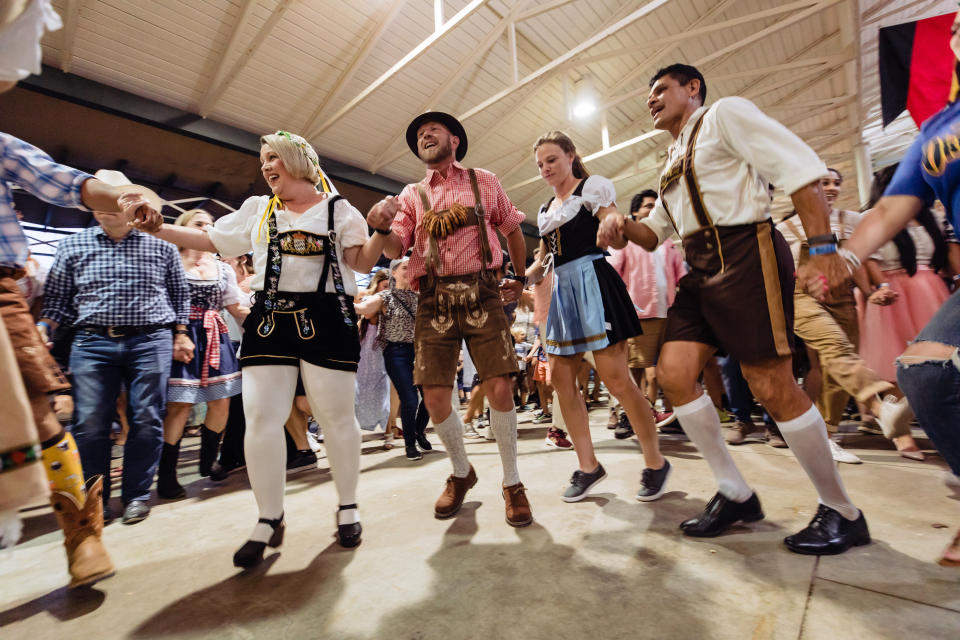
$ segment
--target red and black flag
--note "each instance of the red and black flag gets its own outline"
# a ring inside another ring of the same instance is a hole
[[[879,62],[883,126],[887,125],[907,109],[918,126],[955,98],[957,91],[957,61],[950,47],[951,29],[956,13],[943,15],[879,29]]]

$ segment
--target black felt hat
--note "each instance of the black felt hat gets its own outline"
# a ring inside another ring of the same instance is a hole
[[[427,122],[437,122],[444,125],[454,136],[458,137],[460,142],[456,152],[456,160],[460,162],[466,154],[468,143],[466,133],[461,123],[453,116],[444,112],[430,111],[417,116],[408,126],[406,132],[406,141],[411,151],[419,158],[417,142],[417,134],[420,127]]]

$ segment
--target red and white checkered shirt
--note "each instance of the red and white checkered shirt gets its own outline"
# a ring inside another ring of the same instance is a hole
[[[496,231],[506,236],[516,230],[526,217],[511,203],[495,174],[482,169],[475,169],[479,190],[485,213],[487,236],[492,252],[492,261],[486,265],[488,269],[499,269],[503,260]],[[401,240],[404,254],[413,244],[413,250],[408,268],[408,275],[414,288],[418,287],[418,279],[426,274],[426,255],[429,245],[427,234],[422,228],[423,206],[416,184],[408,184],[398,197],[399,211],[392,224],[392,229]],[[459,229],[450,236],[438,241],[440,268],[439,276],[463,275],[482,271],[481,245],[476,224],[469,224]],[[445,179],[437,170],[428,169],[425,179],[421,181],[431,204],[436,212],[446,209],[456,202],[468,207],[475,206],[474,198],[468,171],[457,162],[453,162]]]

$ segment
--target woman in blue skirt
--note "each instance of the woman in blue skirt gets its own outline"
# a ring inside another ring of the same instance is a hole
[[[176,471],[181,438],[191,407],[202,402],[207,404],[206,416],[201,430],[200,475],[221,481],[227,474],[216,462],[221,436],[227,421],[231,397],[241,392],[241,374],[235,351],[229,336],[227,326],[220,313],[224,308],[242,325],[250,308],[241,304],[241,295],[233,269],[210,252],[181,249],[181,256],[191,295],[190,321],[187,330],[197,350],[189,363],[173,361],[167,391],[167,413],[164,423],[164,442],[158,470],[157,493],[161,498],[172,499],[184,497],[187,493],[177,480]],[[201,229],[213,223],[213,218],[205,211],[198,209],[180,214],[175,225]]]
[[[553,188],[555,196],[540,208],[538,223],[541,238],[540,255],[546,257],[527,270],[527,279],[537,282],[550,267],[555,271],[546,334],[541,340],[549,358],[552,382],[580,464],[563,496],[566,502],[580,501],[607,475],[595,455],[590,434],[587,409],[578,388],[577,376],[585,352],[592,351],[597,371],[610,392],[620,401],[636,430],[645,460],[638,500],[649,501],[659,498],[664,492],[670,466],[659,450],[658,440],[648,403],[631,377],[627,365],[627,339],[642,333],[637,313],[621,278],[604,258],[603,250],[595,244],[600,220],[616,209],[616,193],[612,182],[605,177],[589,175],[571,139],[561,131],[552,131],[539,138],[533,148],[541,177]]]

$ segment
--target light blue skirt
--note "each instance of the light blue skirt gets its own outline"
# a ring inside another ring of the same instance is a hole
[[[554,281],[550,308],[548,313],[545,346],[546,353],[554,355],[569,355],[599,350],[642,333],[636,310],[620,276],[605,259],[603,255],[588,254],[555,268]]]

